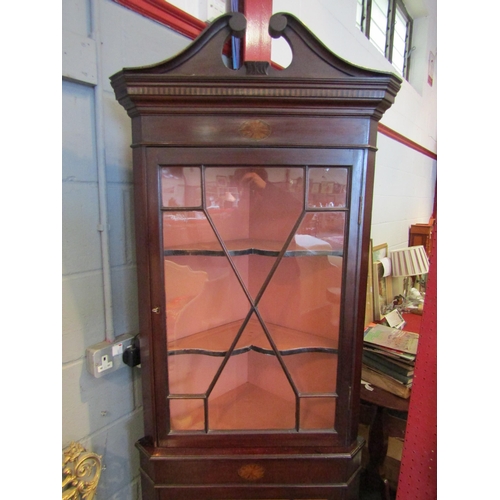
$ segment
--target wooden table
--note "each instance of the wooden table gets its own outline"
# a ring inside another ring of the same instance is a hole
[[[387,411],[398,412],[402,412],[400,417],[406,418],[409,410],[409,406],[410,398],[406,399],[399,397],[380,388],[370,385],[374,391],[369,391],[362,383],[360,392],[361,406],[361,414],[360,423],[369,424],[370,428],[368,442],[368,449],[370,458],[366,470],[366,480],[373,489],[380,489],[382,486],[382,479],[380,475],[381,467],[387,454],[388,442],[388,436],[387,429],[384,428],[384,415]],[[403,329],[412,332],[420,333],[421,315],[406,313],[402,315],[406,322],[406,324]]]
[[[370,391],[362,384],[360,393],[361,401],[361,422],[370,425],[368,444],[369,460],[364,475],[365,487],[374,491],[384,491],[388,487],[383,481],[380,472],[386,456],[388,447],[388,438],[386,430],[384,428],[384,412],[391,410],[399,412],[403,412],[401,416],[407,415],[409,407],[409,399],[403,399],[382,389],[372,386],[374,391]]]

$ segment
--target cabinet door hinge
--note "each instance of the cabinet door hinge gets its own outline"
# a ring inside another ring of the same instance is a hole
[[[358,214],[358,225],[361,225],[362,221],[362,217],[363,199],[363,195],[360,195],[359,201]]]

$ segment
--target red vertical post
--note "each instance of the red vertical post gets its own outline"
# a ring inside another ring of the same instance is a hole
[[[437,498],[437,226],[437,222],[432,235],[432,248],[426,295],[421,325],[419,343],[411,397],[397,493],[397,500],[433,500]]]
[[[271,38],[268,32],[269,21],[272,14],[272,0],[244,0],[243,5],[243,12],[247,20],[247,26],[243,50],[243,61],[267,61],[271,62]]]

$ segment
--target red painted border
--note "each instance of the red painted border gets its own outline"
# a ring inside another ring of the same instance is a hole
[[[163,0],[114,0],[115,2],[143,15],[157,21],[194,40],[206,27],[206,23],[192,16]],[[437,161],[437,154],[431,151],[384,125],[380,123],[378,125],[378,131],[382,134],[410,148]]]
[[[114,0],[115,2],[124,6],[143,15],[159,22],[188,37],[194,39],[205,29],[206,23],[187,13],[165,1],[161,0]]]
[[[437,161],[437,154],[427,149],[415,142],[402,135],[379,122],[378,127],[378,131],[382,134],[393,139],[394,140],[403,144],[408,147],[417,151]]]

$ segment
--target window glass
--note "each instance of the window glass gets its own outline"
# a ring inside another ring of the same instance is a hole
[[[410,38],[411,34],[412,20],[408,14],[402,1],[398,0],[357,0],[356,25],[370,40],[373,44],[393,65],[395,70],[405,78],[408,78],[408,65],[411,43]]]

